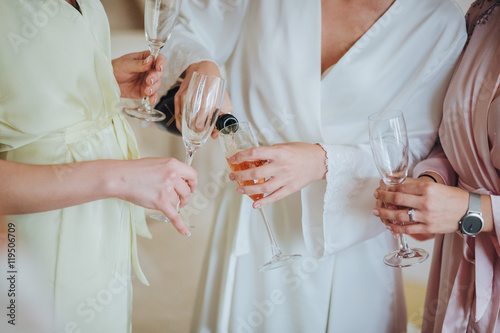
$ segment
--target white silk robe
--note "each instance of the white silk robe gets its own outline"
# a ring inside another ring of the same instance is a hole
[[[384,266],[382,256],[397,247],[393,238],[371,213],[374,204],[373,193],[380,178],[373,163],[369,145],[367,117],[372,113],[386,109],[398,109],[404,111],[409,131],[412,163],[425,157],[434,144],[441,115],[444,94],[457,58],[466,40],[464,20],[459,7],[447,0],[398,0],[335,65],[322,75],[321,70],[321,1],[277,0],[228,1],[186,0],[183,4],[180,22],[164,52],[169,62],[165,85],[172,83],[189,64],[204,60],[211,60],[226,68],[230,95],[236,117],[251,122],[260,133],[261,142],[265,144],[297,141],[322,144],[327,153],[328,172],[326,181],[319,181],[265,209],[284,253],[301,253],[304,259],[292,265],[265,273],[256,269],[271,258],[267,236],[259,214],[251,208],[251,200],[236,193],[234,184],[230,185],[221,201],[200,282],[192,328],[193,332],[401,332],[406,330],[406,315],[400,270]]]
[[[57,167],[58,164],[101,159],[130,159],[138,157],[136,141],[128,124],[119,112],[120,90],[114,76],[110,56],[109,27],[106,15],[99,0],[79,0],[82,15],[64,0],[10,0],[0,2],[0,26],[2,46],[0,50],[0,158],[17,163],[54,165],[54,173],[62,182],[71,175],[72,167]],[[15,257],[13,266],[7,265],[8,240],[0,238],[0,302],[2,309],[0,331],[16,333],[47,332],[63,332],[122,333],[131,331],[132,286],[130,278],[132,262],[141,281],[147,283],[138,265],[136,250],[136,233],[149,235],[145,222],[143,210],[125,201],[110,198],[72,207],[40,213],[6,217],[14,243]],[[13,300],[15,304],[15,320],[11,324],[5,308]],[[15,294],[7,295],[11,284],[5,278],[14,274]]]

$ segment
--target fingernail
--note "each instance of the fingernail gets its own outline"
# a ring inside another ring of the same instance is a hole
[[[390,231],[392,231],[392,228],[390,226],[386,226],[386,229]]]
[[[243,188],[238,188],[237,191],[238,193],[243,194],[244,194],[244,192]]]
[[[153,83],[154,85],[154,78],[152,78],[150,80],[152,85]]]
[[[191,232],[188,230],[184,232],[184,235],[187,236],[191,236]]]
[[[254,205],[253,205],[255,209],[259,209],[261,206],[261,204],[259,203],[254,203]]]
[[[231,158],[230,156],[230,162],[233,163],[234,163],[236,159],[235,158],[233,155]]]
[[[229,176],[230,181],[231,180],[235,180],[235,177],[233,173],[230,173]]]
[[[377,199],[378,199],[379,196],[378,191],[375,191],[374,194],[374,198]]]
[[[376,216],[379,216],[380,214],[380,213],[377,209],[373,209],[375,210],[372,210],[372,214]]]
[[[151,87],[149,90],[150,95],[153,94],[153,90]]]
[[[148,56],[143,62],[143,64],[145,64],[149,63],[151,56]]]
[[[160,65],[160,71],[162,71],[163,73],[164,65]]]

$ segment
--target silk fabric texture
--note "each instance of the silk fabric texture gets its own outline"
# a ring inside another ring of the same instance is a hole
[[[64,0],[20,0],[0,2],[0,29],[3,33],[0,54],[0,157],[8,161],[32,164],[55,164],[54,171],[61,181],[71,176],[72,167],[58,167],[57,164],[102,159],[130,159],[139,157],[132,130],[119,112],[120,90],[113,74],[110,56],[109,25],[100,0],[79,0],[82,14]],[[118,199],[107,199],[63,209],[35,214],[9,216],[6,221],[14,224],[16,229],[17,309],[17,325],[0,326],[4,332],[64,332],[68,331],[97,332],[129,332],[131,328],[130,318],[132,293],[130,279],[131,261],[141,281],[147,282],[139,267],[136,250],[136,232],[149,237],[142,209]],[[1,279],[0,289],[7,290],[6,279]],[[2,304],[7,304],[6,295],[2,292]],[[6,320],[2,320],[0,325],[7,325]],[[8,250],[1,248],[2,254]]]
[[[428,171],[434,171],[441,175],[448,185],[457,186],[470,192],[491,195],[495,233],[481,233],[476,237],[464,237],[458,232],[436,236],[423,324],[423,332],[499,332],[500,289],[500,250],[498,234],[500,227],[500,138],[498,131],[500,124],[500,45],[498,37],[500,33],[500,1],[477,1],[471,7],[467,15],[468,30],[471,35],[452,80],[445,100],[443,119],[439,134],[445,155],[435,152],[430,159],[419,164],[415,170],[415,175]]]

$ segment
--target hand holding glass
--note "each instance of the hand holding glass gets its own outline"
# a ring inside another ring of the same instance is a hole
[[[406,127],[404,117],[402,113],[397,111],[383,111],[378,113],[372,114],[369,118],[369,123],[370,143],[375,163],[383,180],[386,185],[391,186],[403,183],[406,179],[408,171],[408,140]],[[403,233],[399,238],[400,246],[399,250],[391,252],[384,257],[384,263],[393,267],[408,267],[427,260],[428,254],[425,250],[418,248],[410,248]]]
[[[225,92],[225,80],[219,77],[211,75],[205,75],[194,71],[188,87],[182,113],[182,136],[186,151],[186,156],[185,163],[191,165],[195,151],[205,143],[213,130],[221,109]],[[162,215],[153,215],[151,217],[168,223],[168,219]],[[179,212],[179,205],[176,210]]]
[[[158,54],[161,49],[166,43],[175,25],[179,13],[180,5],[182,0],[145,0],[145,34],[151,54],[154,58],[152,69],[154,68]],[[148,97],[144,97],[140,106],[133,108],[124,108],[123,112],[132,117],[148,121],[161,121],[167,117],[161,112],[152,108]]]
[[[251,161],[238,164],[232,164],[229,159],[235,154],[240,151],[259,146],[256,138],[249,123],[241,122],[240,123],[231,125],[224,128],[219,132],[219,139],[227,161],[231,170],[234,171],[244,170],[265,164],[265,161]],[[271,260],[259,268],[259,271],[270,270],[281,267],[298,259],[302,256],[298,254],[290,255],[283,254],[276,241],[272,230],[261,207],[259,211],[265,224],[270,243],[272,255]],[[266,179],[262,178],[257,180],[241,181],[237,182],[241,185],[250,185],[263,183]],[[264,195],[263,193],[248,196],[255,201],[261,199]]]

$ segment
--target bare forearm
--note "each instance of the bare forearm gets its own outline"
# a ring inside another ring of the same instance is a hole
[[[55,165],[32,165],[0,161],[0,210],[5,214],[23,214],[47,211],[76,205],[92,201],[106,198],[111,196],[108,176],[115,161],[107,160]]]

